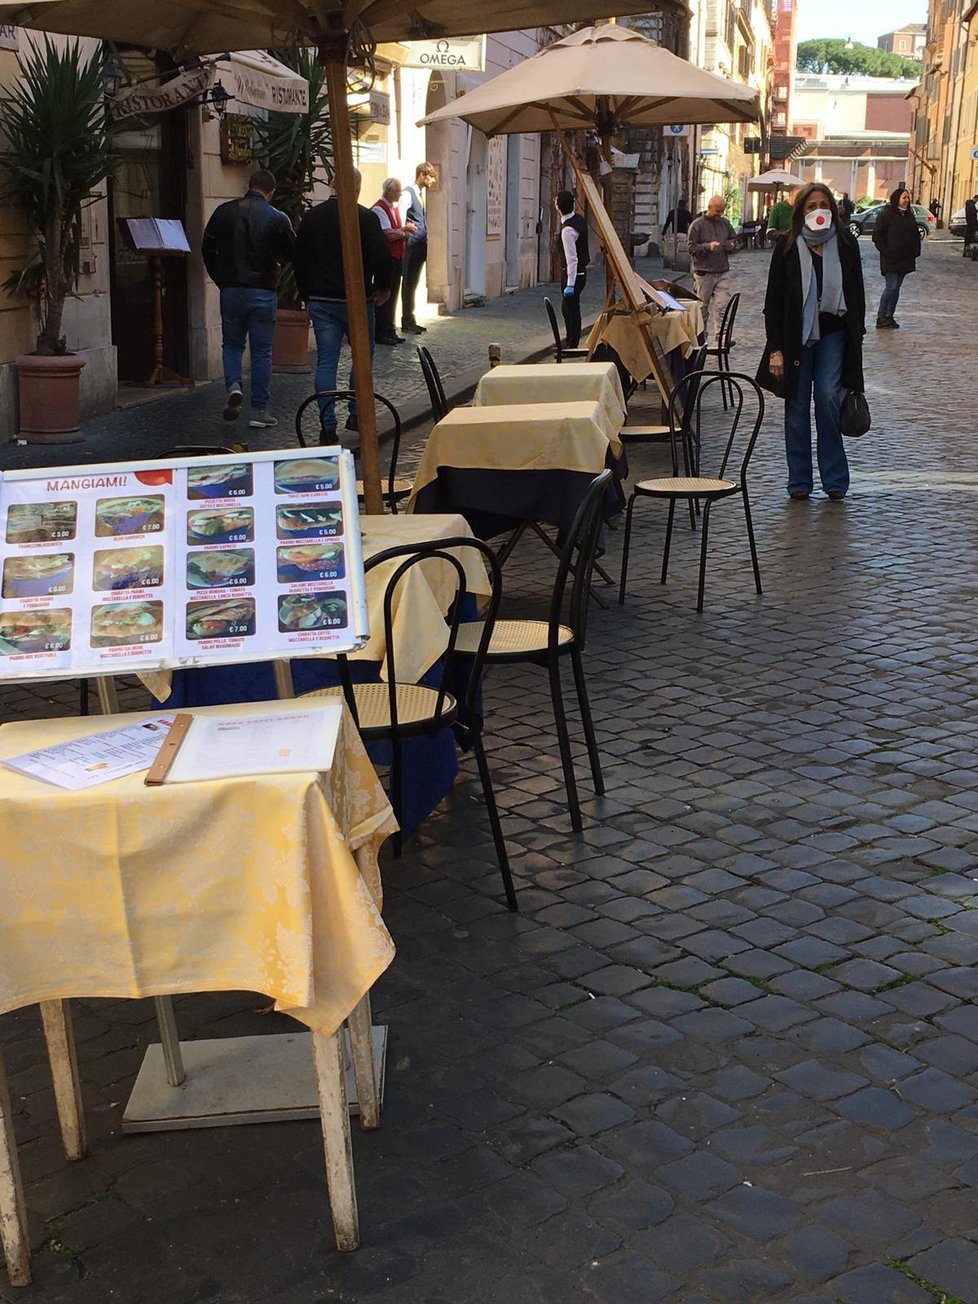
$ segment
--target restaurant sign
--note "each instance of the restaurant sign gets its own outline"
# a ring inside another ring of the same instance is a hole
[[[16,25],[0,24],[0,49],[19,51],[19,29]]]
[[[457,39],[419,40],[404,43],[408,55],[403,67],[454,72],[485,71],[485,36],[476,36]]]
[[[136,86],[110,100],[115,118],[156,113],[177,108],[198,96],[210,86],[213,78],[213,66],[208,64],[180,74],[159,87]]]

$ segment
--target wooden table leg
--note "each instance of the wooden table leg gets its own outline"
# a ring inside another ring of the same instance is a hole
[[[353,1010],[348,1018],[354,1074],[356,1082],[360,1124],[362,1130],[377,1130],[380,1125],[380,1101],[374,1065],[371,1006],[369,991]]]
[[[87,1148],[83,1110],[69,1003],[65,1000],[53,1000],[39,1003],[52,1075],[59,1121],[65,1152],[69,1160],[79,1160],[86,1154]]]
[[[342,1251],[356,1251],[360,1242],[353,1164],[348,1102],[346,1090],[341,1030],[329,1036],[312,1032],[312,1043],[324,1145],[327,1182],[337,1248]]]
[[[9,1279],[13,1286],[29,1285],[32,1279],[26,1215],[12,1118],[10,1101],[2,1055],[0,1050],[0,1244],[3,1248]]]

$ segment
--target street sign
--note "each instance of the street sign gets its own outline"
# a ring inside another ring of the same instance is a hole
[[[667,137],[683,137],[688,136],[689,132],[688,125],[671,124],[663,127],[663,134]]]
[[[700,149],[700,154],[704,156],[717,156],[720,152],[719,147],[705,147]]]
[[[978,147],[971,150],[971,158],[974,160],[978,160]]]

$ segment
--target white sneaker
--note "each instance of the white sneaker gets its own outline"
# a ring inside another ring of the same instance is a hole
[[[243,399],[242,387],[238,384],[232,384],[227,392],[226,399],[226,404],[224,409],[223,416],[226,421],[235,421],[238,417]]]
[[[278,425],[278,421],[275,417],[268,413],[267,409],[262,409],[258,410],[253,410],[249,424],[251,428],[271,428]]]

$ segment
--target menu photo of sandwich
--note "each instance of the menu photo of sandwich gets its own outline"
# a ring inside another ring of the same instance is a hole
[[[342,578],[345,572],[343,543],[336,542],[298,544],[277,548],[277,578],[280,583],[294,583]]]
[[[95,536],[102,537],[161,532],[164,524],[164,499],[161,495],[112,499],[101,499],[96,502],[95,525]]]
[[[339,504],[311,503],[304,503],[300,505],[276,507],[276,532],[279,539],[325,538],[341,535],[343,528],[342,508]]]
[[[314,458],[294,459],[275,463],[274,474],[274,482],[275,492],[279,494],[318,493],[334,491],[339,486],[339,471],[337,458]]]
[[[137,601],[133,602],[106,604],[92,608],[90,643],[93,648],[156,643],[162,640],[164,607],[161,601]]]
[[[341,628],[347,624],[347,603],[345,595],[325,592],[279,595],[278,615],[280,632],[291,633],[324,629]]]
[[[187,494],[190,499],[216,499],[252,496],[253,490],[253,475],[251,465],[246,463],[231,463],[226,465],[188,468],[187,475]]]
[[[50,651],[59,652],[68,649],[71,643],[72,611],[66,608],[56,608],[39,611],[12,611],[0,612],[0,656],[5,656]]]
[[[250,636],[255,633],[256,609],[255,600],[251,596],[217,601],[188,603],[186,609],[186,638],[196,640]]]
[[[163,548],[158,546],[97,550],[94,555],[93,574],[93,589],[99,591],[157,587],[163,583],[164,561]]]
[[[255,584],[255,549],[239,549],[234,550],[192,551],[187,554],[187,587],[192,588],[246,587]]]
[[[6,558],[3,565],[2,596],[6,598],[24,598],[68,594],[74,590],[74,553],[41,554]]]
[[[31,504],[11,504],[8,511],[6,530],[6,542],[13,544],[60,541],[75,538],[77,525],[77,503],[73,501],[60,501]]]
[[[218,510],[198,510],[187,512],[187,544],[254,542],[254,509],[249,507]]]

